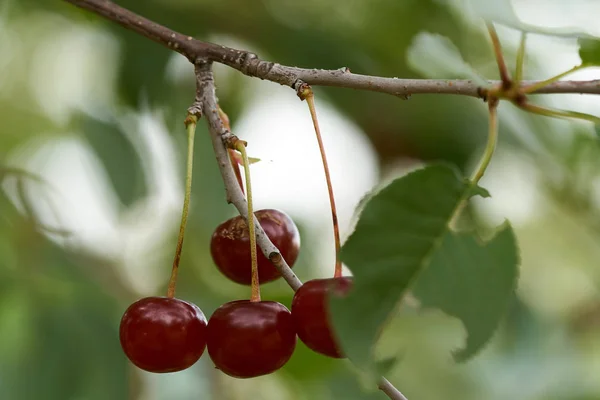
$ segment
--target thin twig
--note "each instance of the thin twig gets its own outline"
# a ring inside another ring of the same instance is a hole
[[[234,205],[238,211],[244,218],[248,217],[247,205],[245,197],[240,188],[228,156],[225,141],[232,139],[233,135],[224,126],[219,114],[211,65],[210,61],[199,60],[196,64],[196,74],[202,108],[207,121],[214,150],[225,187],[228,202]],[[295,291],[303,284],[296,276],[266,234],[256,217],[254,217],[257,243],[262,252],[274,265],[291,288]]]
[[[379,382],[377,387],[391,399],[394,400],[409,400],[396,388],[384,377],[382,377]]]
[[[170,29],[136,14],[107,0],[64,0],[70,3],[93,12],[126,28],[134,31],[164,46],[185,56],[193,63],[198,59],[203,59],[224,64],[250,76],[293,87],[298,80],[314,86],[326,86],[347,88],[385,93],[403,98],[415,94],[449,94],[485,98],[485,92],[481,86],[470,80],[402,79],[372,76],[351,73],[347,68],[331,70],[296,68],[262,60],[252,53],[198,40]],[[563,81],[555,82],[536,91],[533,93],[571,93],[600,94],[600,79],[589,81]],[[499,81],[487,81],[490,87],[499,85]],[[524,85],[533,85],[537,81],[523,82]]]

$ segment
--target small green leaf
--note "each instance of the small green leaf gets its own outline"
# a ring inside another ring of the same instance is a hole
[[[600,65],[600,40],[595,39],[583,38],[578,39],[579,49],[579,54],[583,64]]]
[[[376,370],[372,357],[372,351],[382,326],[392,314],[401,298],[422,269],[426,267],[448,231],[448,224],[461,201],[477,193],[469,182],[461,178],[454,168],[444,165],[431,165],[396,180],[373,196],[365,205],[354,232],[342,248],[341,258],[351,270],[354,276],[354,289],[343,299],[331,298],[333,323],[341,344],[349,358],[371,376]]]
[[[509,299],[515,289],[518,275],[518,253],[515,237],[510,225],[506,224],[489,242],[481,244],[470,234],[455,234],[451,232],[446,233],[441,245],[436,251],[427,268],[421,273],[413,288],[413,294],[420,300],[423,307],[435,307],[452,316],[459,318],[463,323],[468,334],[466,347],[454,353],[456,361],[465,361],[481,349],[492,336],[505,311]]]
[[[600,124],[596,124],[595,127],[595,131],[598,138],[600,138]]]
[[[486,85],[485,80],[477,74],[473,68],[464,60],[458,48],[446,37],[436,34],[425,32],[421,32],[414,37],[407,53],[407,62],[410,67],[428,77],[433,78],[464,78],[477,80],[479,84]]]

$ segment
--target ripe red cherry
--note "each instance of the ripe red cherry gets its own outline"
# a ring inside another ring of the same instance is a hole
[[[210,247],[213,260],[221,272],[230,279],[235,282],[246,285],[251,285],[251,261],[249,235],[248,227],[243,217],[237,216],[226,221],[217,227],[212,236]],[[285,261],[292,267],[298,256],[300,245],[300,237],[298,229],[291,218],[286,214],[280,211],[272,209],[255,211],[256,216],[269,238],[280,251]],[[280,278],[279,272],[262,253],[257,245],[259,282],[264,283]]]
[[[290,311],[283,305],[277,302],[269,301],[252,302],[248,300],[241,300],[227,303],[218,308],[209,319],[208,326],[207,344],[208,352],[216,367],[229,376],[240,378],[250,378],[272,373],[280,368],[289,360],[293,353],[296,345],[296,334]]]
[[[344,358],[345,356],[339,347],[331,326],[328,309],[328,297],[331,293],[342,296],[348,292],[352,285],[352,278],[348,277],[338,277],[340,278],[320,279],[311,280],[304,283],[296,292],[292,302],[291,311],[295,324],[298,336],[306,346],[318,353],[335,358]]]
[[[196,305],[177,299],[165,297],[148,297],[139,300],[128,307],[122,318],[120,325],[120,342],[125,353],[132,363],[138,367],[149,372],[162,373],[179,371],[190,367],[200,358],[204,351],[206,344],[207,324],[205,316]]]

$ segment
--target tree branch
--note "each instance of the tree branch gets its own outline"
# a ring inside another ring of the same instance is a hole
[[[314,86],[326,86],[347,88],[385,93],[404,98],[414,94],[451,94],[485,98],[486,90],[470,80],[406,79],[379,77],[351,73],[346,67],[335,70],[309,69],[286,66],[262,60],[252,53],[198,40],[170,29],[136,14],[108,0],[64,0],[70,3],[93,12],[126,28],[134,31],[164,46],[185,56],[193,63],[200,59],[221,63],[233,68],[247,75],[289,86],[294,87],[299,80]],[[553,83],[533,92],[537,94],[564,93],[600,94],[600,79],[589,81],[561,81]],[[499,81],[488,81],[489,87],[499,85]],[[533,85],[538,81],[523,81],[524,86]]]
[[[219,114],[212,71],[212,62],[200,59],[196,61],[197,96],[195,102],[189,110],[192,113],[199,114],[199,109],[203,113],[207,120],[210,134],[218,165],[225,185],[227,201],[235,206],[241,215],[247,219],[248,215],[246,199],[240,188],[228,156],[226,142],[234,138],[233,134],[225,128]],[[266,234],[255,216],[257,245],[265,256],[270,259],[285,280],[294,291],[303,284],[296,276]]]

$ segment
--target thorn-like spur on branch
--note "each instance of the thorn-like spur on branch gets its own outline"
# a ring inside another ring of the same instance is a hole
[[[228,155],[227,143],[237,139],[224,125],[220,116],[215,91],[211,61],[199,60],[196,63],[196,79],[199,90],[201,102],[208,125],[213,147],[224,183],[228,202],[234,205],[239,212],[244,218],[248,218],[247,202],[241,190]],[[279,251],[269,239],[256,217],[254,217],[257,243],[265,257],[269,258],[287,283],[295,292],[302,284],[281,256]]]
[[[500,75],[503,89],[506,90],[510,89],[513,83],[509,72],[505,62],[499,38],[495,29],[495,28],[491,22],[488,22],[487,25],[488,30],[493,46],[494,52]]]
[[[93,12],[126,28],[134,31],[164,46],[185,56],[193,63],[199,59],[222,63],[247,75],[293,87],[298,80],[313,86],[325,86],[347,88],[385,93],[404,98],[414,94],[450,94],[484,98],[486,93],[477,83],[470,80],[402,79],[372,76],[351,73],[347,68],[331,70],[296,68],[262,60],[252,53],[198,40],[170,29],[136,14],[107,0],[64,0],[79,7]],[[561,81],[553,83],[533,92],[537,94],[548,93],[573,93],[600,94],[600,79],[590,81]],[[498,81],[488,81],[489,88],[503,83]],[[537,81],[522,82],[523,85],[534,85]]]

